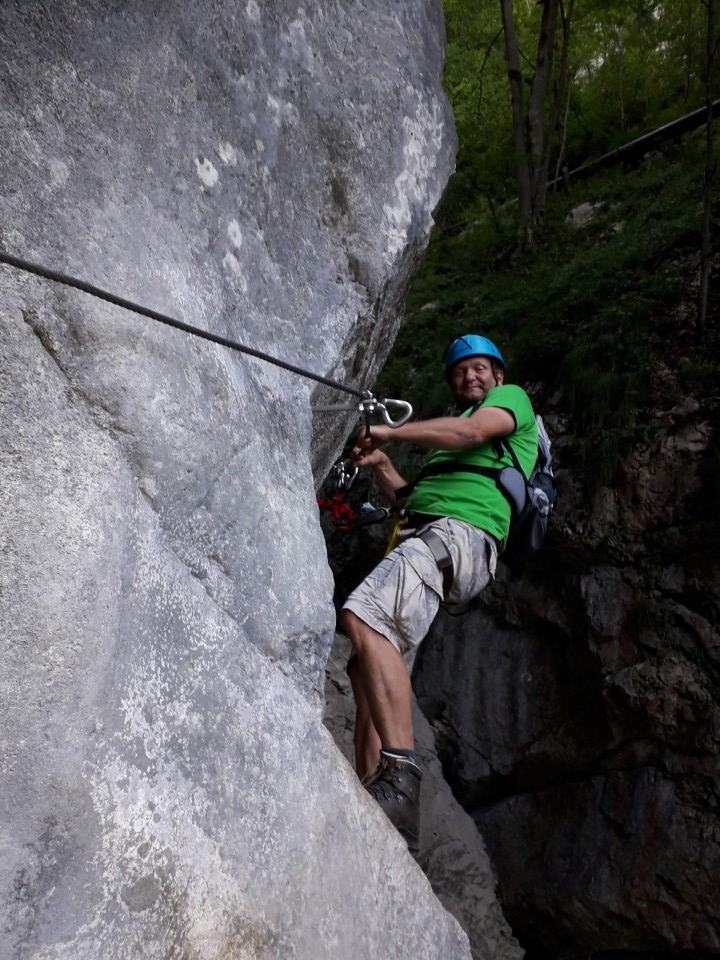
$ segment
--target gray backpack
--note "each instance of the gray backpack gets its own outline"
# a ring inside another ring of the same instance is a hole
[[[511,568],[513,580],[521,575],[523,565],[539,551],[548,528],[549,519],[558,497],[552,466],[551,444],[541,416],[536,414],[536,422],[538,433],[538,457],[530,476],[526,478],[508,438],[503,438],[498,442],[509,454],[513,462],[513,467],[504,467],[497,471],[496,483],[511,505],[511,524],[506,544],[500,559]]]

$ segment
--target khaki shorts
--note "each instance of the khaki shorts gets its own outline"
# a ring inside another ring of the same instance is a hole
[[[451,589],[445,601],[449,604],[464,604],[481,592],[495,574],[497,559],[497,547],[494,539],[469,523],[447,518],[443,518],[409,532],[401,532],[397,545],[350,595],[343,608],[349,610],[392,643],[410,666],[419,645],[426,635],[443,599],[442,574],[428,545],[414,534],[430,529],[442,540],[452,557],[455,575]]]

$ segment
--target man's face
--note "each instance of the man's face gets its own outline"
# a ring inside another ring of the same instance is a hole
[[[502,370],[498,368],[497,375],[497,384],[490,358],[482,356],[478,356],[459,361],[453,366],[450,375],[449,383],[457,406],[463,410],[483,400],[489,391],[497,385],[503,383],[503,375]]]

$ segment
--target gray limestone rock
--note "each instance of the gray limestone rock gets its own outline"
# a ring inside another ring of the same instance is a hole
[[[357,783],[321,723],[324,665],[333,635],[332,588],[313,494],[311,381],[161,326],[78,292],[0,266],[2,530],[0,686],[0,957],[15,960],[296,957],[467,958],[467,940]],[[0,9],[0,247],[199,326],[357,386],[370,383],[392,340],[405,289],[454,160],[452,120],[441,86],[443,34],[440,2],[191,2],[171,5],[8,0]],[[315,452],[316,473],[335,456],[344,426],[331,423]]]
[[[436,750],[434,733],[424,716],[414,703],[413,722],[416,746],[423,774],[421,786],[421,824],[418,860],[440,900],[459,921],[469,937],[473,960],[521,960],[524,954],[513,935],[499,905],[496,890],[497,881],[481,836],[472,820],[455,800],[444,778]],[[350,683],[345,670],[351,645],[343,634],[336,634],[327,667],[325,724],[349,762],[353,765],[353,732],[355,711]]]
[[[639,447],[623,465],[623,479],[612,489],[601,489],[589,511],[563,475],[559,505],[546,545],[518,584],[502,576],[464,617],[439,615],[416,665],[415,687],[419,704],[431,722],[447,779],[481,831],[498,873],[501,900],[514,932],[526,949],[557,957],[598,956],[716,956],[720,947],[720,918],[715,891],[720,870],[720,712],[718,708],[720,570],[716,527],[708,516],[717,457],[709,424],[697,418],[691,399],[680,408],[657,412],[657,443]]]

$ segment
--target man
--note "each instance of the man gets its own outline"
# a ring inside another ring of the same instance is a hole
[[[518,386],[504,384],[506,366],[497,347],[485,337],[468,335],[455,340],[445,355],[445,374],[460,415],[407,423],[394,430],[384,425],[371,426],[369,438],[360,433],[350,459],[359,466],[371,467],[382,493],[394,507],[406,496],[405,509],[410,518],[398,537],[398,544],[347,599],[340,617],[354,649],[348,668],[356,703],[355,749],[357,774],[415,853],[418,847],[420,772],[413,750],[410,673],[417,648],[426,635],[441,603],[462,604],[478,594],[494,576],[497,557],[509,530],[511,507],[493,479],[495,469],[512,463],[498,440],[508,437],[527,477],[537,458],[537,431],[533,409],[525,392]],[[406,441],[433,450],[420,480],[407,497],[406,483],[381,448],[389,439]]]

